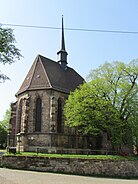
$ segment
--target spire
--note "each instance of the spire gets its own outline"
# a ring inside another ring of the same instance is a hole
[[[64,50],[65,52],[65,46],[64,33],[64,27],[63,18],[63,14],[62,17],[62,30],[61,43],[61,50]]]
[[[60,51],[57,52],[57,53],[59,57],[58,62],[61,66],[62,68],[66,69],[67,67],[67,57],[68,53],[66,51],[65,46],[64,31],[63,14],[62,17],[62,25],[61,40],[61,46]]]

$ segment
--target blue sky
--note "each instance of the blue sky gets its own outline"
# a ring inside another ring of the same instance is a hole
[[[16,24],[33,25],[55,27],[60,27],[62,14],[64,15],[64,23],[66,28],[74,28],[97,29],[111,30],[134,31],[138,31],[138,0],[62,0],[3,0],[5,1],[0,0],[0,24]],[[68,65],[73,68],[81,75],[85,78],[89,74],[90,70],[102,65],[106,61],[112,62],[115,61],[122,61],[126,63],[138,57],[138,34],[121,34],[107,33],[89,32],[69,31],[65,31],[66,48],[68,55]],[[21,51],[21,53],[24,57],[19,61],[11,65],[0,65],[1,72],[6,74],[12,79],[0,85],[0,120],[2,120],[4,114],[10,103],[16,100],[15,95],[21,85],[37,54],[40,54],[56,61],[57,59],[57,51],[59,51],[60,43],[60,30],[59,30],[24,28],[18,27],[11,27],[14,31],[17,43],[16,45]],[[7,25],[2,27],[8,27]]]

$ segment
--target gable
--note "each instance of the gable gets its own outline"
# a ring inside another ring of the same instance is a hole
[[[45,71],[42,64],[40,59],[39,56],[37,56],[33,64],[28,73],[19,90],[16,94],[17,95],[21,94],[21,93],[26,91],[28,90],[41,89],[46,88],[50,88],[50,84],[45,72]]]
[[[39,57],[38,58],[38,59],[36,63],[35,69],[33,75],[29,88],[30,90],[34,89],[38,89],[49,88],[51,87],[49,80],[46,74],[45,69],[44,69],[41,61]]]
[[[35,60],[27,75],[21,86],[16,94],[17,95],[25,91],[29,88],[33,74],[34,70],[35,70],[36,60]]]

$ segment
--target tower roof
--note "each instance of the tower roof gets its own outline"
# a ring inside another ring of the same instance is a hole
[[[63,15],[62,18],[62,30],[61,43],[61,49],[62,51],[66,51],[65,46],[64,32],[64,26],[63,19]]]
[[[20,88],[16,95],[18,96],[20,94],[26,91],[38,90],[45,89],[52,89],[66,93],[70,93],[70,92],[75,90],[78,86],[84,82],[84,79],[73,69],[69,67],[68,66],[66,70],[63,70],[61,66],[56,62],[40,55],[38,55],[35,60],[23,83]]]

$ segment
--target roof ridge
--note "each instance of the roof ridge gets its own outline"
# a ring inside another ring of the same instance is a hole
[[[41,59],[41,57],[49,60],[53,62],[58,64],[58,62],[46,57],[39,54],[37,55],[40,57]]]

